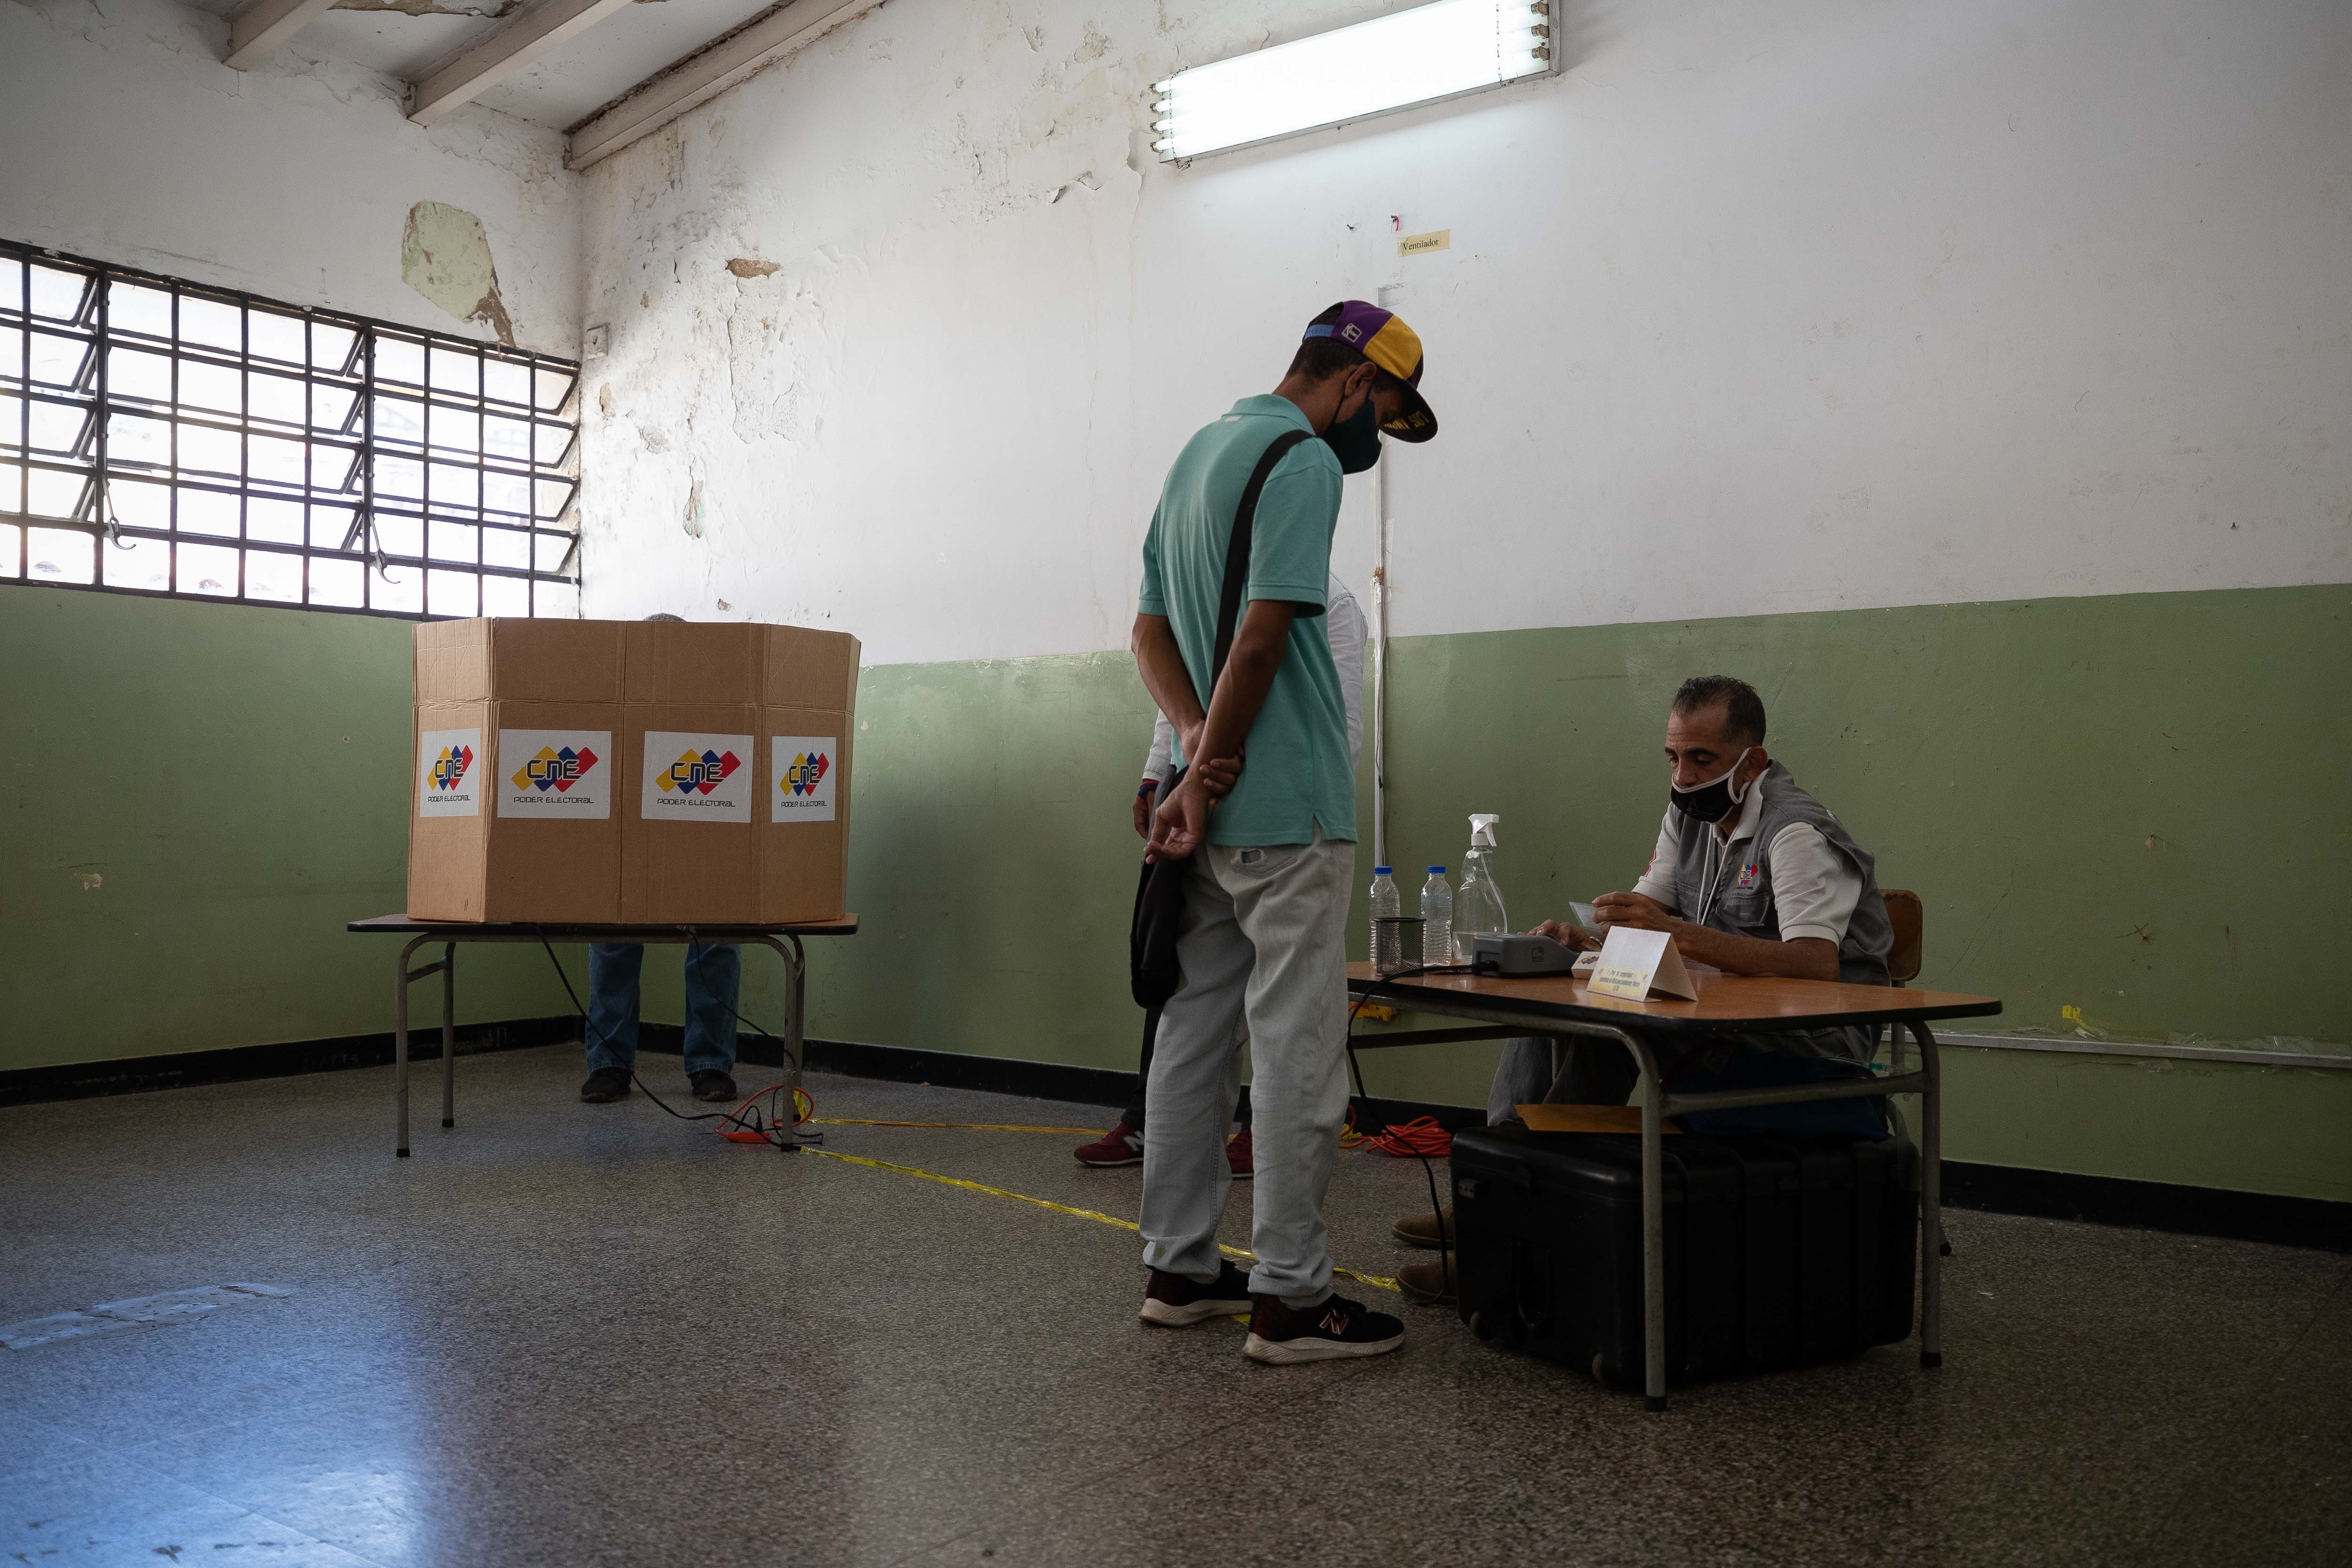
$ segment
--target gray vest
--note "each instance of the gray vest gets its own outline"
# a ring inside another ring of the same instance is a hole
[[[1855,845],[1832,813],[1799,786],[1784,766],[1774,761],[1751,787],[1762,796],[1754,837],[1723,846],[1710,826],[1685,821],[1674,875],[1679,913],[1715,930],[1771,941],[1782,940],[1773,892],[1770,858],[1772,842],[1787,826],[1811,825],[1861,878],[1862,889],[1839,951],[1840,980],[1852,984],[1890,985],[1887,957],[1892,946],[1892,929],[1875,880],[1874,858]],[[1865,1062],[1875,1047],[1875,1029],[1814,1031],[1808,1036],[1823,1053]]]

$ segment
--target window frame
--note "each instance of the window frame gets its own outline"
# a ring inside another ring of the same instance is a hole
[[[355,313],[312,307],[0,238],[0,528],[12,528],[14,561],[0,562],[0,584],[420,620],[482,616],[488,581],[520,582],[522,616],[578,618],[581,570],[580,515],[583,374],[578,361]],[[34,575],[36,528],[90,536],[89,582]],[[163,335],[119,326],[110,319],[118,285],[168,295],[170,317]],[[163,545],[163,587],[108,581],[109,552],[128,540]],[[233,551],[236,579],[227,591],[184,585],[184,546]],[[116,357],[127,352],[167,360],[170,384],[162,397],[118,389]],[[36,311],[36,268],[80,276],[81,292],[69,320]],[[236,413],[193,405],[185,384],[191,366],[236,375]],[[188,301],[235,310],[236,348],[188,336]],[[252,594],[256,554],[299,562],[294,598]],[[36,474],[80,479],[72,517],[35,511]],[[189,498],[209,495],[234,502],[235,532],[190,528],[183,520]],[[163,422],[169,453],[130,457],[110,447],[138,426],[117,426],[123,418]],[[189,432],[236,439],[236,473],[186,461]],[[300,363],[255,348],[257,312],[299,331]],[[299,415],[256,413],[256,376],[301,387]],[[79,411],[70,446],[41,446],[34,435],[37,407]],[[320,602],[321,562],[357,567],[358,603]],[[80,353],[72,383],[37,380],[37,336],[52,353]],[[299,447],[299,479],[256,474],[256,440],[282,463],[289,445]],[[470,446],[436,445],[435,415],[472,428]],[[160,494],[163,516],[125,522],[120,503],[129,484],[152,512]],[[435,608],[438,595],[463,584],[472,609]],[[270,503],[277,534],[255,535],[255,503]],[[415,380],[402,380],[381,362],[413,355]],[[522,456],[490,450],[493,434],[522,443]],[[488,562],[494,542],[510,560],[519,542],[522,566]],[[520,395],[496,395],[491,384],[520,374]],[[414,435],[378,428],[386,415],[413,424]],[[470,363],[470,386],[438,383]],[[349,339],[338,365],[320,351]],[[386,465],[404,465],[414,482],[386,473]],[[470,549],[471,560],[457,556],[445,539]]]

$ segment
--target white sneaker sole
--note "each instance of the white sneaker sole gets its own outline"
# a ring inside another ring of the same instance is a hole
[[[1217,1318],[1244,1315],[1252,1310],[1253,1303],[1246,1298],[1239,1300],[1205,1300],[1181,1306],[1147,1298],[1142,1304],[1139,1316],[1143,1321],[1168,1327],[1188,1327]]]
[[[1245,1357],[1267,1364],[1295,1364],[1326,1360],[1371,1356],[1400,1350],[1405,1338],[1402,1333],[1380,1342],[1348,1342],[1304,1336],[1291,1341],[1276,1342],[1265,1340],[1252,1332],[1243,1347]]]

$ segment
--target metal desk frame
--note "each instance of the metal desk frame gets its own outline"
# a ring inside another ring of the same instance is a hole
[[[469,924],[407,920],[404,915],[349,922],[348,931],[364,934],[418,932],[400,950],[395,967],[394,1073],[396,1109],[396,1158],[410,1158],[409,1064],[409,989],[413,984],[438,973],[442,978],[441,1127],[454,1129],[454,976],[456,947],[461,942],[551,943],[558,942],[766,946],[782,960],[787,978],[787,1009],[783,1034],[787,1094],[799,1090],[804,1066],[805,962],[803,935],[851,935],[858,930],[855,914],[843,921],[771,926],[528,925],[514,923]],[[410,964],[418,949],[436,942],[444,947],[441,958],[418,969]]]
[[[1476,1037],[1580,1037],[1615,1041],[1631,1054],[1637,1067],[1643,1106],[1642,1160],[1645,1407],[1652,1412],[1666,1409],[1663,1155],[1663,1119],[1689,1112],[1905,1093],[1920,1095],[1921,1366],[1931,1369],[1942,1365],[1940,1336],[1940,1071],[1937,1044],[1923,1018],[1878,1019],[1911,1032],[1920,1048],[1920,1068],[1915,1071],[1841,1082],[1762,1089],[1684,1094],[1664,1093],[1654,1055],[1638,1033],[1614,1025],[1481,1005],[1457,993],[1350,977],[1349,989],[1361,996],[1381,995],[1405,1009],[1509,1026],[1506,1029],[1408,1031],[1379,1039],[1381,1046],[1400,1046]]]

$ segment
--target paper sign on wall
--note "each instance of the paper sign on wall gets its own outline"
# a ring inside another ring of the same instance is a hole
[[[752,810],[752,736],[649,731],[646,733],[641,814],[645,819],[750,823]]]
[[[814,823],[834,821],[835,816],[835,787],[839,746],[837,737],[772,736],[772,823]]]
[[[603,820],[610,817],[613,737],[610,731],[560,730],[502,730],[499,731],[498,815],[501,817],[541,817]]]
[[[421,817],[474,816],[479,815],[485,762],[482,758],[482,730],[471,729],[422,731],[417,775],[418,814]]]
[[[1589,992],[1636,1001],[1646,1000],[1654,990],[1685,1000],[1696,1000],[1696,989],[1685,968],[1670,933],[1615,925],[1611,928],[1587,984]]]

